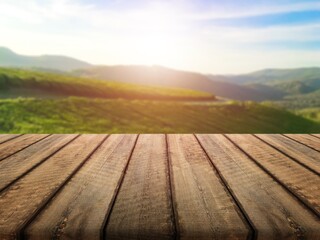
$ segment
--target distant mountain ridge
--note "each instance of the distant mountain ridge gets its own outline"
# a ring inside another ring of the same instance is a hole
[[[54,72],[91,78],[129,83],[170,87],[175,87],[207,92],[225,98],[237,100],[269,101],[282,100],[288,97],[299,95],[300,98],[308,93],[308,103],[310,100],[310,96],[315,96],[314,92],[320,91],[320,67],[289,69],[266,69],[246,74],[230,75],[207,75],[191,72],[175,70],[158,66],[132,66],[128,65],[122,66],[96,66],[70,57],[45,55],[36,57],[19,55],[7,48],[0,47],[0,66],[34,69],[46,72]]]
[[[256,83],[260,83],[272,85],[277,83],[291,81],[303,81],[313,79],[320,79],[320,67],[310,67],[308,68],[284,69],[266,69],[246,74],[232,75],[228,76],[224,76],[225,80],[235,83],[240,84]]]
[[[237,100],[251,100],[260,101],[272,99],[281,99],[283,95],[280,91],[275,91],[276,93],[271,93],[261,88],[253,88],[249,86],[243,86],[233,83],[225,81],[223,76],[212,79],[205,75],[197,73],[175,70],[158,66],[153,66],[149,67],[145,66],[97,66],[92,68],[80,69],[73,73],[78,76],[93,78],[116,81],[130,83],[136,83],[146,85],[154,85],[170,87],[176,87],[208,92],[221,97]]]
[[[0,47],[0,66],[5,67],[9,67],[32,68],[39,68],[56,70],[65,71],[71,71],[76,69],[83,68],[91,67],[92,65],[86,62],[69,57],[63,56],[48,55],[36,56],[28,56],[20,55],[5,47]]]

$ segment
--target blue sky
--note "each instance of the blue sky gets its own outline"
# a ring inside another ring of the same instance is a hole
[[[0,41],[0,45],[8,47],[19,53],[31,55],[48,54],[61,54],[76,57],[97,64],[117,65],[124,64],[162,65],[174,68],[207,73],[242,73],[264,68],[292,68],[297,67],[320,66],[320,1],[310,0],[303,1],[299,0],[255,0],[238,1],[232,0],[219,1],[215,0],[169,0],[156,1],[148,0],[114,0],[110,1],[96,0],[0,0],[0,27],[2,32]]]

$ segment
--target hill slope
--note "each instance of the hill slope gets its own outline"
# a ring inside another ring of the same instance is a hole
[[[0,98],[17,97],[39,97],[44,98],[51,97],[78,96],[94,98],[118,98],[135,99],[180,100],[203,101],[214,100],[215,98],[212,94],[204,93],[191,90],[182,89],[166,88],[145,86],[134,84],[129,84],[91,79],[87,79],[65,75],[37,72],[18,69],[14,69],[0,68]]]
[[[320,133],[320,123],[313,122],[285,111],[259,104],[251,103],[241,103],[197,105],[180,102],[167,102],[132,100],[96,100],[81,98],[67,98],[55,100],[47,99],[42,100],[32,99],[0,100],[0,132],[5,133],[161,133],[266,133]]]
[[[240,84],[251,83],[255,83],[268,84],[272,85],[277,83],[291,81],[304,81],[312,79],[320,79],[320,68],[316,67],[311,68],[307,68],[287,69],[267,69],[246,74],[225,76],[224,75],[225,79],[231,82]]]
[[[86,68],[91,66],[91,64],[72,58],[64,56],[42,55],[44,56],[28,56],[20,55],[14,52],[7,48],[0,47],[0,66],[7,67],[16,67],[31,68],[35,68],[54,69],[62,71],[70,71],[76,69],[82,68]]]
[[[260,101],[272,99],[278,99],[282,96],[271,94],[269,92],[245,86],[241,86],[230,82],[225,82],[225,78],[216,78],[213,80],[204,75],[196,73],[174,70],[157,66],[150,67],[142,66],[101,66],[99,67],[95,67],[74,71],[74,75],[92,78],[119,81],[117,82],[136,83],[146,85],[162,86],[171,87],[176,87],[208,92],[226,98],[238,100],[249,100]]]

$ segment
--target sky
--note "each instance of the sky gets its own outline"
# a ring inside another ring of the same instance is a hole
[[[94,64],[113,65],[160,65],[172,68],[205,73],[222,74],[244,73],[267,68],[288,68],[320,66],[320,1],[312,0],[242,0],[164,0],[160,1],[146,0],[26,0],[0,0],[0,46],[5,46],[20,54],[33,55],[50,54],[71,56]]]

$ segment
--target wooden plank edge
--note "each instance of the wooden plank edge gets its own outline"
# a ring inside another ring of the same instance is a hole
[[[293,141],[295,141],[295,142],[300,144],[307,148],[309,148],[315,151],[320,152],[320,151],[314,148],[313,147],[299,141],[295,139],[290,137],[290,136],[283,134],[280,135],[284,137],[285,137]]]
[[[23,134],[18,134],[20,135],[14,136],[13,137],[6,140],[0,142],[0,144],[2,144],[17,138],[23,136]]]
[[[300,161],[294,157],[293,157],[279,149],[275,146],[266,141],[255,134],[252,135],[267,145],[271,147],[282,154],[289,158],[303,167],[310,171],[318,176],[320,176],[320,173],[313,169],[311,167]]]
[[[173,182],[173,176],[172,161],[170,153],[170,148],[168,138],[168,134],[165,134],[166,150],[167,164],[168,170],[169,184],[170,188],[169,190],[171,202],[172,215],[172,219],[171,220],[173,224],[173,239],[180,239],[180,229],[179,225],[178,220],[177,204],[175,200],[175,188]]]
[[[28,174],[43,163],[47,160],[53,156],[69,144],[73,141],[77,139],[80,135],[78,134],[77,136],[66,143],[60,147],[55,151],[43,159],[39,162],[37,163],[29,169],[27,170],[19,176],[14,180],[2,188],[0,190],[0,194],[11,186],[19,180]]]
[[[45,136],[44,137],[39,139],[32,143],[14,152],[10,154],[9,155],[2,158],[1,157],[0,161],[6,160],[5,159],[10,157],[15,154],[20,152],[29,147],[47,138],[53,134],[49,134]],[[23,136],[24,135],[20,135],[19,137]],[[15,137],[14,139],[16,139]]]
[[[239,216],[242,220],[244,224],[247,228],[248,230],[248,234],[247,239],[257,239],[257,228],[256,228],[246,212],[243,207],[241,203],[236,196],[226,180],[218,168],[217,168],[212,160],[209,155],[207,151],[204,147],[199,139],[196,134],[193,134],[196,140],[200,146],[206,157],[213,169],[217,174],[221,181],[226,191],[231,197],[231,198],[237,207]]]
[[[102,144],[107,140],[110,135],[106,135],[103,139],[91,152],[71,173],[52,193],[48,196],[46,200],[41,203],[40,205],[30,217],[21,225],[17,231],[16,236],[17,240],[26,240],[25,231],[30,223],[36,218],[41,211],[45,209],[47,205],[55,196],[57,194],[61,191],[62,191],[64,187],[72,178],[82,167],[91,157]]]
[[[319,139],[320,139],[320,134],[310,134],[310,135],[315,137]]]
[[[249,154],[234,142],[232,142],[234,141],[227,136],[228,135],[223,134],[230,142],[242,152],[251,160],[269,175],[286,190],[290,194],[302,203],[305,207],[319,218],[320,218],[320,213],[309,204],[306,200],[302,198],[298,195],[281,181],[276,177],[267,169],[261,164],[257,161]]]
[[[296,139],[290,137],[290,136],[283,134],[280,135],[284,137],[285,137],[293,141],[295,141],[295,142],[300,144],[307,148],[309,148],[315,151],[320,152],[317,148],[316,150],[315,148],[308,145],[304,143],[300,142]]]
[[[127,171],[133,154],[137,144],[140,134],[138,134],[136,138],[130,153],[126,164],[121,176],[115,189],[114,193],[112,197],[111,203],[108,208],[106,215],[101,228],[100,231],[100,239],[106,240],[107,238],[107,231],[106,231],[108,223],[109,223],[112,211],[112,208],[113,210],[117,198],[124,180],[125,175]]]

